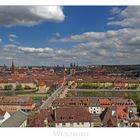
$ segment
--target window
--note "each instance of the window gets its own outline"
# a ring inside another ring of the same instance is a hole
[[[65,126],[65,123],[62,123],[62,126]]]
[[[63,120],[65,118],[61,116],[60,119]]]

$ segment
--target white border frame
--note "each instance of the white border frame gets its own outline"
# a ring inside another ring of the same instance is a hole
[[[93,6],[102,5],[107,5],[105,6],[109,5],[107,6],[112,5],[112,6],[115,5],[140,5],[140,1],[138,0],[0,0],[0,5],[60,5],[64,6],[69,5],[95,5]]]

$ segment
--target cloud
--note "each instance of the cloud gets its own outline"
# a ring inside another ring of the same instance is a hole
[[[2,42],[2,38],[0,38],[0,44]]]
[[[117,7],[112,9],[111,13],[112,13],[114,17],[115,15],[115,19],[113,21],[109,21],[107,25],[118,25],[124,27],[129,27],[140,28],[140,10],[139,6],[130,6],[124,9],[118,8]]]
[[[16,38],[17,40],[17,36],[14,34],[9,34],[9,36],[8,37],[10,42],[17,43]]]
[[[23,46],[15,44],[7,44],[2,47],[1,46],[0,54],[2,58],[7,57],[15,59],[19,65],[23,65],[21,64],[28,65],[45,65],[64,64],[68,64],[72,62],[77,62],[80,64],[130,64],[134,64],[139,62],[140,52],[139,46],[140,42],[140,29],[137,29],[125,28],[123,29],[115,30],[111,30],[104,32],[86,32],[81,34],[73,35],[73,37],[69,36],[60,39],[61,40],[67,39],[67,40],[66,44],[74,42],[73,46],[69,48],[60,48],[62,47],[57,48],[45,47],[46,48],[38,47],[40,48],[35,48],[28,46]],[[76,41],[76,38],[80,40]],[[57,40],[59,43],[59,39]]]
[[[116,14],[120,14],[122,10],[121,8],[117,7],[113,7],[110,12],[111,12],[112,15]]]
[[[16,38],[18,37],[14,34],[9,34],[9,38]]]
[[[67,37],[61,38],[52,38],[48,41],[52,43],[57,42],[65,43],[68,42],[87,42],[96,41],[94,42],[99,41],[104,39],[108,39],[116,36],[119,34],[123,33],[127,33],[129,31],[126,29],[121,29],[123,30],[119,30],[113,31],[115,30],[111,30],[104,32],[86,32],[81,34],[73,35]]]
[[[28,46],[24,46],[11,43],[12,44],[7,44],[0,48],[0,53],[1,57],[12,58],[16,60],[19,65],[46,65],[63,64],[67,65],[72,62],[78,62],[78,63],[83,65],[92,64],[134,64],[139,63],[140,51],[139,47],[140,41],[140,29],[137,29],[126,28],[122,29],[116,30],[111,30],[104,32],[86,32],[81,34],[77,34],[72,36],[73,37],[69,36],[62,38],[58,38],[57,41],[62,40],[68,40],[65,42],[61,42],[68,44],[72,42],[73,46],[69,48],[64,48],[58,47],[60,48],[42,47],[35,48]],[[78,41],[75,39],[79,39]]]
[[[122,27],[122,29],[109,30],[102,32],[93,32],[95,31],[88,32],[84,32],[80,34],[76,34],[63,37],[58,33],[53,34],[53,37],[49,41],[50,43],[47,47],[40,47],[36,48],[28,46],[21,45],[15,44],[12,42],[1,47],[0,48],[0,59],[2,63],[5,57],[8,62],[10,57],[16,60],[16,64],[21,65],[53,65],[58,64],[62,65],[63,64],[67,65],[72,62],[77,62],[82,65],[95,64],[139,64],[140,52],[140,29],[136,25],[136,21],[135,24],[133,23],[127,27]],[[122,9],[118,8],[114,8],[111,12],[111,16],[115,16],[108,21],[108,23],[120,21],[118,22],[123,22],[122,23],[132,17],[134,18],[138,17],[138,9],[135,11],[137,15],[134,15],[133,10],[129,8]],[[59,43],[60,46],[61,44],[71,46],[66,48],[64,47],[56,47],[54,45],[52,49],[49,45],[51,44],[51,46],[56,43]],[[11,38],[16,38],[18,37],[10,34]]]
[[[57,32],[57,33],[54,34],[54,36],[58,38],[61,37],[61,34]]]
[[[9,49],[7,50],[11,49],[15,49],[17,46],[14,44],[7,44],[2,47],[5,49]]]
[[[45,21],[56,22],[62,22],[64,20],[65,16],[63,12],[63,8],[59,6],[0,6],[0,26],[10,27],[15,26],[32,26],[37,25]]]
[[[46,53],[53,52],[53,49],[51,48],[46,47],[48,48],[38,48],[24,47],[18,47],[17,49],[20,51],[22,51],[26,53]]]
[[[138,52],[138,48],[140,44],[140,29],[126,28],[122,28],[124,29],[114,30],[109,30],[105,32],[87,32],[80,34],[69,36],[63,38],[59,38],[52,41],[52,42],[71,43],[76,43],[73,47],[66,51],[61,50],[60,56],[63,57],[71,57],[71,62],[72,61],[74,61],[73,57],[77,61],[82,63],[99,64],[131,64],[140,63],[138,62],[140,55]]]
[[[98,39],[104,36],[104,32],[99,32],[101,33],[95,32],[85,32],[85,33],[78,35],[72,35],[68,37],[62,38],[52,38],[48,41],[51,42],[77,42],[90,41],[94,39]]]

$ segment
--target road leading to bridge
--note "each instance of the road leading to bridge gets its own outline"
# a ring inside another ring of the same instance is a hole
[[[58,98],[65,88],[68,88],[64,85],[60,87],[50,96],[48,98],[40,107],[40,109],[46,109],[50,107],[51,107],[52,102],[57,98]]]
[[[68,89],[70,85],[69,86],[65,84],[68,83],[66,81],[72,76],[74,75],[72,74],[70,74],[66,76],[65,79],[64,84],[57,89],[53,94],[52,92],[52,95],[48,97],[48,99],[41,105],[39,109],[46,109],[50,107],[51,107],[52,102],[57,98],[60,97],[65,97],[66,93],[66,92]],[[78,71],[75,73],[79,73],[84,72],[86,71]]]

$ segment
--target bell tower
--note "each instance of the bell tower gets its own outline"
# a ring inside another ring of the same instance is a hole
[[[14,60],[12,60],[11,72],[13,75],[15,71]]]

